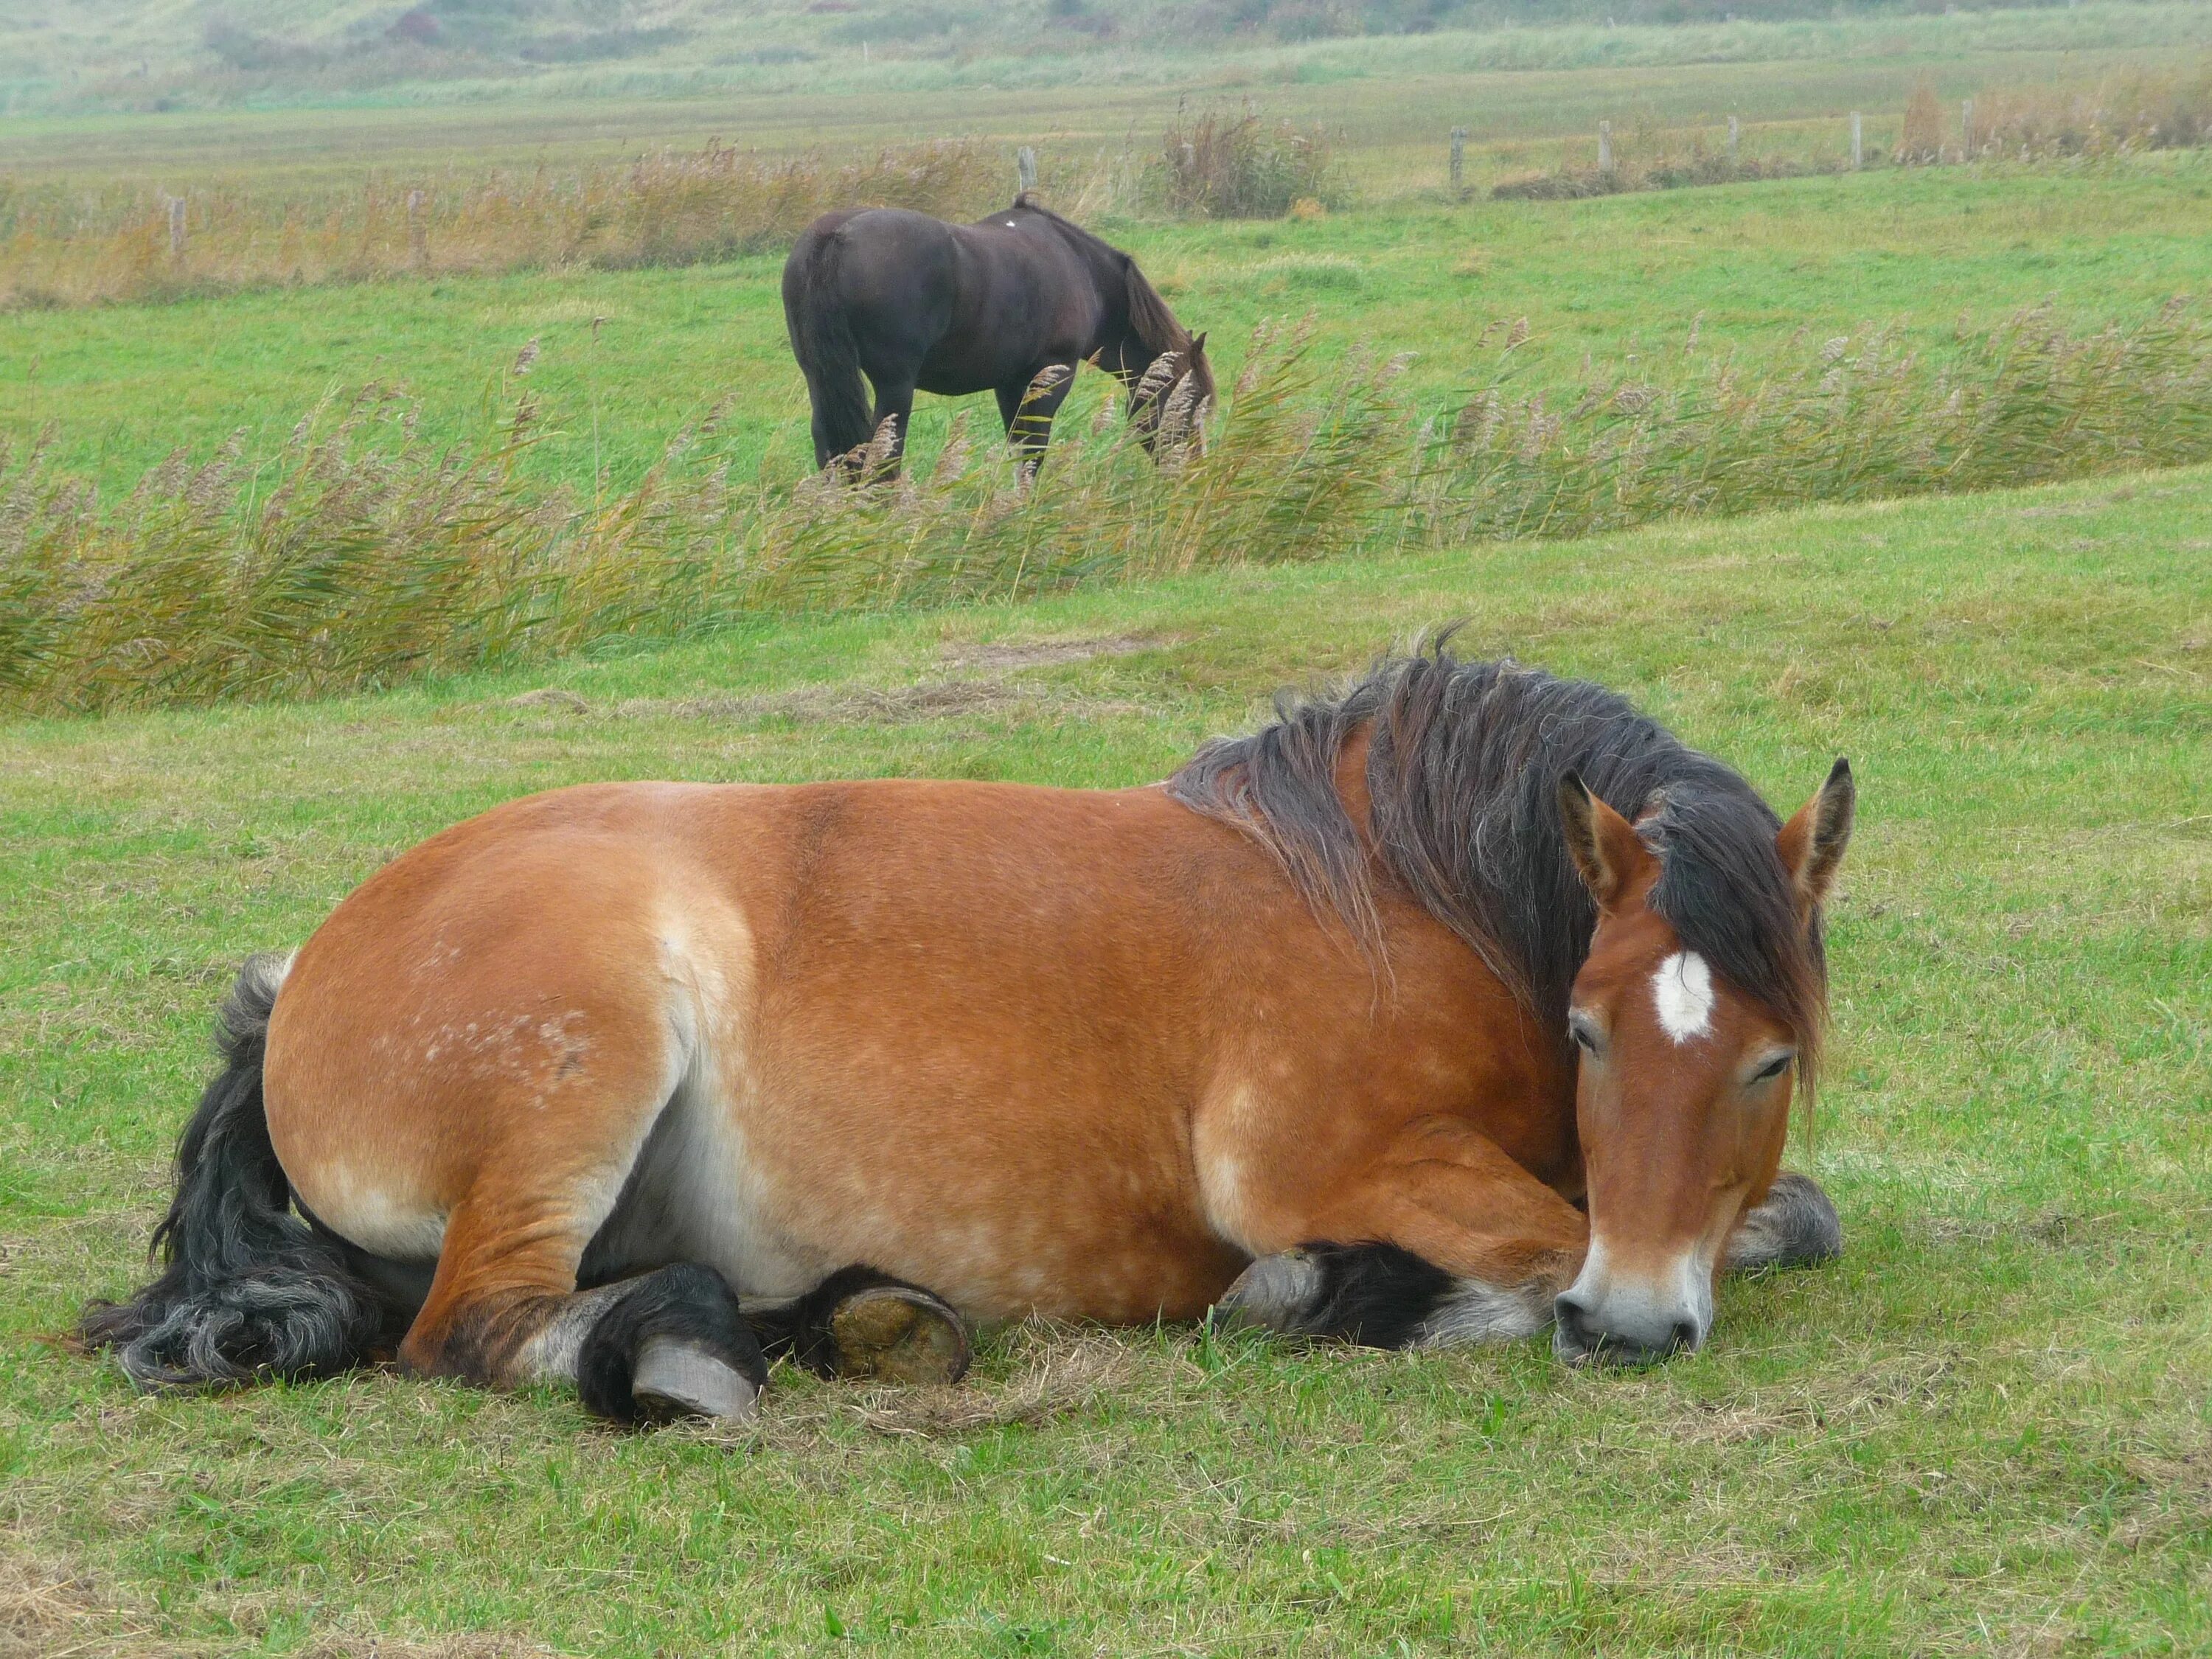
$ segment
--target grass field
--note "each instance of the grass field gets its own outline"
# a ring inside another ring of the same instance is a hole
[[[1512,381],[1525,391],[1575,385],[1586,363],[1680,354],[1695,325],[1705,350],[1768,354],[1802,327],[1820,338],[1905,319],[1916,345],[1943,351],[1962,313],[1978,327],[2048,298],[2075,325],[2140,315],[2199,284],[2212,263],[2212,159],[2193,153],[2117,166],[1902,171],[1569,203],[1398,204],[1320,220],[1224,225],[1111,224],[1233,375],[1243,341],[1260,318],[1316,314],[1324,361],[1362,340],[1385,353],[1418,352],[1407,385],[1431,409],[1490,381],[1496,352],[1475,349],[1486,325],[1528,317],[1534,337],[1514,355]],[[422,401],[425,433],[447,441],[476,434],[520,386],[503,374],[526,341],[543,350],[529,381],[553,430],[529,460],[542,476],[589,485],[595,464],[616,488],[633,482],[678,428],[726,395],[737,459],[807,453],[805,392],[785,339],[775,258],[671,270],[586,271],[275,290],[160,305],[0,314],[0,432],[26,444],[52,423],[57,463],[117,495],[178,445],[200,457],[243,428],[250,456],[267,454],[326,392],[386,380]],[[915,440],[926,457],[940,440],[951,404],[926,397],[916,408]],[[1084,419],[1100,380],[1085,373],[1069,416]]]
[[[1658,531],[1609,541],[1214,576],[1008,609],[763,625],[671,653],[335,703],[15,726],[0,733],[0,894],[12,939],[0,972],[0,1236],[7,1286],[0,1376],[0,1651],[143,1654],[204,1650],[507,1653],[527,1637],[562,1652],[1265,1653],[2191,1652],[2212,1644],[2212,1323],[2199,1291],[2211,1261],[2212,858],[2202,765],[2212,726],[2212,469],[2047,490]],[[1640,1377],[1571,1376],[1540,1344],[1413,1360],[1163,1333],[1017,1333],[988,1347],[974,1382],[946,1395],[878,1395],[779,1373],[757,1428],[615,1436],[552,1395],[498,1399],[382,1376],[212,1400],[133,1399],[112,1374],[45,1344],[91,1292],[123,1290],[161,1196],[161,1159],[204,1066],[208,1012],[240,953],[296,939],[380,860],[453,818],[522,792],[581,778],[939,775],[1114,786],[1163,775],[1204,735],[1246,722],[1275,685],[1353,667],[1389,641],[1451,616],[1471,618],[1466,644],[1608,681],[1790,803],[1843,751],[1863,778],[1863,824],[1833,919],[1838,1040],[1816,1136],[1792,1153],[1836,1194],[1850,1240],[1838,1267],[1729,1286],[1710,1350]]]

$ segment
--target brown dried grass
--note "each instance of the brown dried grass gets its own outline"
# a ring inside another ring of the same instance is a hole
[[[838,206],[899,206],[959,218],[1000,206],[1010,193],[1007,160],[997,146],[966,139],[890,148],[853,161],[816,155],[771,158],[714,143],[696,151],[661,150],[623,165],[479,173],[455,170],[301,194],[220,180],[178,198],[138,185],[95,189],[0,179],[0,308],[161,300],[240,288],[570,266],[625,267],[697,264],[781,246],[818,215]]]

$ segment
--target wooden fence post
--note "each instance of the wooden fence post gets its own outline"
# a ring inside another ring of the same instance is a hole
[[[1016,156],[1019,189],[1024,193],[1036,190],[1037,180],[1037,161],[1036,154],[1033,147],[1024,145],[1018,149]]]
[[[1464,151],[1468,130],[1462,126],[1455,126],[1450,130],[1449,170],[1449,183],[1455,194],[1463,189]]]
[[[1740,118],[1732,113],[1728,120],[1728,155],[1732,166],[1738,160],[1740,143]]]
[[[411,261],[419,267],[427,264],[427,229],[421,216],[425,196],[420,189],[411,189],[406,201],[408,232]]]
[[[1598,138],[1598,167],[1601,173],[1611,173],[1614,167],[1611,141],[1611,125],[1609,120],[1601,119],[1599,124]]]
[[[1852,111],[1850,117],[1850,167],[1855,171],[1861,169],[1863,163],[1863,130],[1862,115],[1858,111]]]
[[[1968,98],[1962,101],[1961,124],[1962,141],[1962,161],[1971,159],[1973,149],[1973,99]]]

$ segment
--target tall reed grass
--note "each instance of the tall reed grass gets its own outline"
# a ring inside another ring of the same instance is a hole
[[[1109,398],[1091,422],[1065,420],[1047,466],[1032,482],[961,420],[928,469],[860,488],[810,475],[805,457],[779,453],[748,479],[735,477],[715,418],[679,433],[636,489],[602,501],[526,487],[517,471],[539,422],[527,398],[472,447],[437,453],[418,436],[410,404],[377,387],[310,412],[276,457],[250,465],[235,442],[197,463],[179,454],[149,473],[128,499],[104,507],[40,450],[0,460],[0,704],[37,712],[327,693],[707,632],[757,611],[1012,599],[1073,584],[1415,546],[1586,534],[1671,518],[2009,485],[2212,459],[2212,326],[2179,301],[2151,317],[2078,335],[2036,310],[1929,356],[1890,330],[1799,339],[1773,360],[1751,363],[1686,344],[1664,376],[1594,372],[1571,401],[1516,391],[1526,330],[1482,341],[1489,383],[1462,406],[1420,421],[1397,389],[1403,358],[1319,364],[1305,329],[1261,330],[1204,448],[1171,445],[1156,466]]]
[[[355,190],[270,193],[249,183],[220,184],[174,197],[152,189],[23,184],[0,178],[0,307],[70,306],[97,301],[155,301],[236,287],[575,265],[614,267],[694,263],[783,246],[819,213],[851,205],[903,206],[951,217],[979,216],[1012,198],[1013,171],[999,147],[966,140],[888,149],[854,162],[814,157],[769,159],[716,143],[694,152],[662,151],[617,167],[397,179]]]

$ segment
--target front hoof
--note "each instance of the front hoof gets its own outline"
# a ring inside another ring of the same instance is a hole
[[[900,1284],[865,1288],[844,1298],[829,1317],[835,1374],[841,1377],[908,1384],[957,1382],[969,1369],[972,1352],[965,1328],[955,1310],[929,1292]]]
[[[1729,1241],[1724,1262],[1729,1271],[1743,1272],[1771,1267],[1794,1267],[1816,1265],[1838,1258],[1843,1249],[1843,1230],[1834,1206],[1820,1185],[1808,1177],[1794,1172],[1778,1175],[1763,1202],[1744,1216]]]

